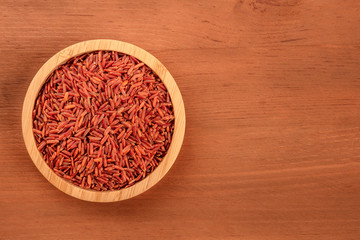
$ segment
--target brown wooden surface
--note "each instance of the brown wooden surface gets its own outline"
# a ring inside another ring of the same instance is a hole
[[[360,2],[356,0],[337,1],[329,0],[153,1],[1,1],[0,6],[0,222],[0,239],[109,239],[282,239],[360,239]],[[158,58],[171,72],[178,84],[184,99],[187,117],[187,128],[183,147],[173,167],[163,180],[147,192],[133,199],[117,203],[103,204],[86,202],[70,197],[53,187],[38,171],[28,156],[21,136],[21,109],[26,90],[34,75],[44,62],[56,52],[76,42],[99,38],[108,38],[130,42],[147,50]]]

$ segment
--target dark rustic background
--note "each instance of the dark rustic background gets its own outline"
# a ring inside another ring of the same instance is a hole
[[[109,239],[280,239],[360,239],[360,2],[356,0],[304,0],[154,1],[26,1],[0,0],[0,239]],[[160,183],[145,193],[133,199],[117,203],[101,204],[81,201],[66,195],[52,186],[37,170],[26,152],[21,133],[21,108],[26,91],[32,78],[44,62],[58,51],[76,42],[99,38],[116,39],[132,43],[147,50],[158,58],[174,76],[183,95],[187,117],[186,134],[182,150],[172,169]]]

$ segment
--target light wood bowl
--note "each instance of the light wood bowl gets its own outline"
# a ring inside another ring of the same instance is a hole
[[[47,180],[61,191],[76,198],[88,201],[97,202],[112,202],[124,200],[140,194],[144,192],[153,186],[163,178],[175,161],[181,148],[185,132],[185,112],[184,105],[180,91],[175,81],[169,72],[158,59],[146,51],[138,47],[128,43],[114,40],[104,40],[100,39],[81,42],[68,47],[57,53],[46,62],[39,70],[33,79],[27,91],[23,105],[22,118],[22,127],[25,144],[28,152],[32,160],[38,169]],[[104,50],[115,51],[130,55],[142,61],[155,72],[166,86],[171,97],[175,116],[175,127],[171,144],[166,155],[156,169],[144,179],[138,182],[131,187],[118,190],[101,192],[82,188],[74,185],[55,174],[46,163],[43,158],[42,154],[38,151],[32,129],[33,125],[32,114],[36,98],[42,86],[50,75],[59,65],[63,64],[73,57],[89,52],[97,50]]]

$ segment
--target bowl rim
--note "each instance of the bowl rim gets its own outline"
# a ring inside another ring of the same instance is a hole
[[[42,65],[32,80],[29,86],[24,100],[22,112],[22,129],[24,141],[28,152],[34,164],[41,173],[50,183],[63,192],[69,195],[82,200],[94,202],[116,202],[134,197],[148,190],[164,177],[174,163],[180,151],[183,141],[185,133],[185,108],[181,93],[174,79],[170,73],[160,61],[151,54],[143,49],[132,44],[122,41],[107,39],[98,39],[80,42],[67,47],[54,55]],[[142,61],[156,73],[167,88],[171,98],[173,106],[175,118],[174,130],[171,144],[164,158],[156,169],[145,178],[130,187],[118,190],[102,191],[104,192],[82,188],[67,181],[54,173],[54,172],[45,162],[40,152],[37,148],[32,129],[33,126],[32,113],[38,93],[45,82],[53,71],[60,65],[72,58],[88,52],[99,51],[97,50],[115,51],[130,55]]]

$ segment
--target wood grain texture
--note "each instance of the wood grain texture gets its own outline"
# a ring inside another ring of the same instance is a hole
[[[116,40],[102,39],[96,40],[88,40],[74,44],[60,51],[50,58],[38,71],[32,80],[25,96],[22,113],[22,129],[24,141],[28,152],[32,160],[38,169],[48,181],[60,190],[72,196],[83,200],[95,202],[113,202],[128,199],[138,195],[148,190],[164,177],[175,161],[181,148],[183,142],[185,131],[185,112],[183,100],[177,84],[167,69],[161,62],[148,52],[132,44]],[[130,55],[138,59],[144,63],[154,71],[166,87],[170,95],[175,117],[175,124],[171,144],[165,156],[155,170],[145,178],[131,187],[115,191],[107,191],[101,192],[78,187],[55,174],[55,172],[46,164],[42,155],[38,150],[33,133],[33,109],[40,90],[45,82],[54,70],[72,58],[90,52],[99,50],[114,51]]]
[[[360,87],[360,2],[356,0],[261,0],[137,1],[10,1],[2,0],[0,6],[0,52],[0,132],[0,232],[3,239],[60,239],[93,239],[146,238],[165,239],[354,239],[360,238]],[[132,199],[117,203],[103,204],[84,202],[63,194],[41,176],[27,154],[21,132],[21,109],[26,90],[33,76],[43,63],[56,52],[76,42],[100,38],[115,39],[135,44],[156,56],[169,70],[180,88],[186,108],[187,124],[183,147],[176,162],[164,179],[150,190]]]

